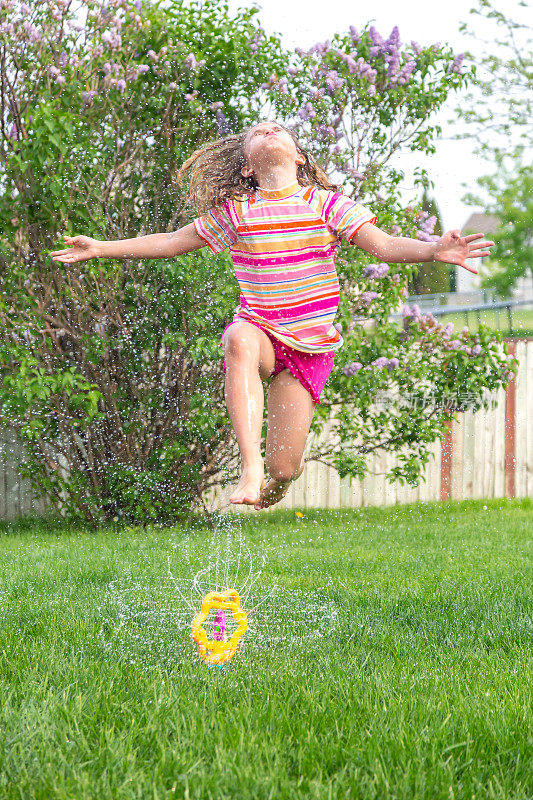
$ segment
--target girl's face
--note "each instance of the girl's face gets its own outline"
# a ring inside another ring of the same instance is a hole
[[[241,170],[243,175],[247,177],[255,173],[263,171],[270,166],[286,163],[305,164],[305,157],[298,151],[294,139],[284,127],[274,121],[259,123],[251,128],[245,139],[244,150],[247,161],[247,165]]]

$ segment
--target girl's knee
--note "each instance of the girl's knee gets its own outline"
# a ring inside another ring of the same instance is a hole
[[[251,332],[244,330],[236,324],[229,329],[224,339],[224,346],[225,358],[248,359],[252,358],[258,360],[260,347],[256,337]]]
[[[274,480],[280,482],[286,482],[294,479],[301,473],[302,467],[301,459],[296,460],[292,459],[275,459],[270,460],[267,459],[266,466],[270,477]]]

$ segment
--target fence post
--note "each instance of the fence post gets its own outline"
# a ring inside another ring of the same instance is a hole
[[[515,475],[516,453],[516,381],[514,375],[507,387],[506,393],[505,412],[505,497],[515,497]],[[514,356],[516,352],[516,342],[509,342],[509,354]]]
[[[453,420],[445,420],[447,431],[442,445],[441,456],[440,494],[440,500],[449,500],[451,496],[451,477],[453,449]]]

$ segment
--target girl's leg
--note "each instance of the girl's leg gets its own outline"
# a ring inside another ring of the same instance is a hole
[[[239,483],[229,499],[231,503],[254,504],[258,499],[261,486],[264,482],[264,469],[261,451],[261,435],[263,422],[264,396],[262,381],[269,377],[274,370],[275,358],[274,349],[267,335],[259,327],[240,320],[229,326],[223,340],[226,364],[225,385],[225,397],[229,415],[235,432],[241,456],[241,465],[242,473]]]
[[[299,381],[287,370],[283,370],[271,380],[268,393],[268,422],[265,461],[270,480],[260,493],[259,502],[254,505],[257,510],[270,506],[277,502],[286,494],[291,482],[300,475],[304,467],[303,454],[315,407],[312,397]]]

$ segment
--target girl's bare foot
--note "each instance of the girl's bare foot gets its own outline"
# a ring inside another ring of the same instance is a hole
[[[258,500],[261,488],[265,485],[263,461],[261,459],[257,464],[251,465],[242,469],[242,475],[236,488],[229,499],[229,503],[240,504],[255,504]]]
[[[259,502],[255,503],[254,510],[260,510],[266,508],[280,501],[286,495],[291,483],[298,479],[304,470],[304,462],[302,458],[301,467],[296,475],[288,481],[280,482],[271,478],[268,483],[261,488],[259,498]]]

